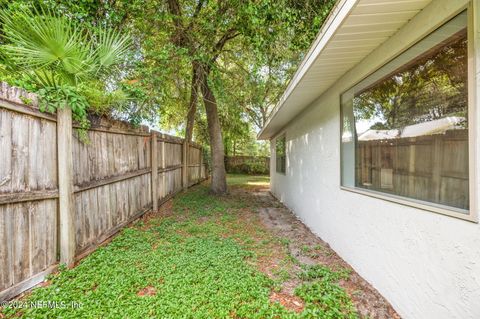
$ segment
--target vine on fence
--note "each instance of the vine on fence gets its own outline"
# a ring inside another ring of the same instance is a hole
[[[73,120],[77,122],[80,127],[77,131],[80,139],[83,142],[88,142],[87,130],[90,126],[90,123],[87,117],[87,110],[89,105],[85,97],[79,94],[74,87],[68,86],[59,86],[57,87],[47,87],[40,89],[37,93],[39,97],[39,109],[44,112],[47,111],[53,113],[57,110],[66,107],[70,107],[72,110],[72,114]]]

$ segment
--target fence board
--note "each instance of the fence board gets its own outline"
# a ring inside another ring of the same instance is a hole
[[[4,193],[12,191],[10,187],[11,183],[12,155],[11,147],[12,147],[11,139],[12,129],[11,130],[12,122],[12,118],[13,114],[6,110],[0,108],[0,149],[2,150],[0,153],[0,194]]]

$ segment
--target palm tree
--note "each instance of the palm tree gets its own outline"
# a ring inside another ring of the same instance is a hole
[[[68,105],[72,108],[74,118],[84,126],[88,125],[87,114],[88,102],[79,92],[79,86],[88,86],[88,82],[101,81],[105,82],[108,77],[118,71],[118,66],[127,58],[130,47],[130,41],[128,35],[123,35],[116,30],[103,27],[93,29],[83,28],[65,16],[60,16],[49,10],[35,10],[23,9],[14,12],[6,10],[0,11],[0,21],[3,27],[3,43],[0,47],[0,58],[6,69],[13,74],[26,76],[37,86],[40,98],[48,105],[48,110],[52,110]]]
[[[24,9],[15,12],[7,11],[0,11],[0,20],[3,25],[4,37],[6,44],[2,45],[0,49],[4,59],[13,71],[27,73],[42,86],[54,87],[64,85],[75,86],[83,82],[98,78],[112,72],[114,67],[124,60],[128,52],[130,44],[129,37],[121,34],[115,30],[102,27],[92,30],[80,27],[66,16],[59,16],[49,11],[41,11]]]

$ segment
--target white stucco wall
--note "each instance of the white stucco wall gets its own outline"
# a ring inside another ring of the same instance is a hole
[[[287,145],[287,175],[275,173],[275,143],[271,143],[272,147],[271,168],[272,192],[291,209],[320,237],[324,240],[360,274],[386,297],[403,318],[436,319],[480,319],[480,228],[479,224],[378,199],[340,189],[340,94],[377,67],[378,56],[385,58],[392,57],[400,52],[392,50],[391,41],[407,43],[417,40],[419,32],[429,32],[434,25],[458,12],[467,1],[435,1],[411,21],[405,32],[400,32],[348,73],[278,134],[286,133]],[[477,77],[480,77],[480,36],[477,25],[476,40]],[[479,93],[476,98],[477,109],[480,109]],[[480,93],[480,80],[475,83]],[[480,124],[475,127],[478,135]]]

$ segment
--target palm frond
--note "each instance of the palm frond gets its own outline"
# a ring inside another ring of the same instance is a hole
[[[9,56],[12,63],[25,70],[57,70],[64,75],[68,74],[67,78],[79,78],[86,77],[96,69],[94,65],[96,64],[94,50],[89,42],[78,27],[65,17],[60,17],[48,12],[35,12],[25,9],[15,12],[0,11],[0,19],[4,26],[5,38],[9,43],[2,46],[2,52]]]
[[[131,45],[130,37],[127,35],[123,35],[117,31],[113,29],[109,29],[102,27],[97,30],[96,56],[99,62],[100,68],[107,68],[123,62],[127,55]]]
[[[29,9],[25,8],[14,12],[6,10],[0,10],[0,22],[3,26],[4,38],[4,45],[0,46],[0,52],[16,70],[26,73],[36,74],[39,85],[65,85],[74,86],[109,73],[115,66],[125,60],[130,48],[130,38],[115,30],[104,28],[100,28],[91,33],[64,16],[59,16],[46,9]]]
[[[35,74],[35,79],[41,86],[46,87],[57,87],[57,82],[55,79],[55,75],[50,72],[45,71],[47,70],[36,70],[32,72]]]

